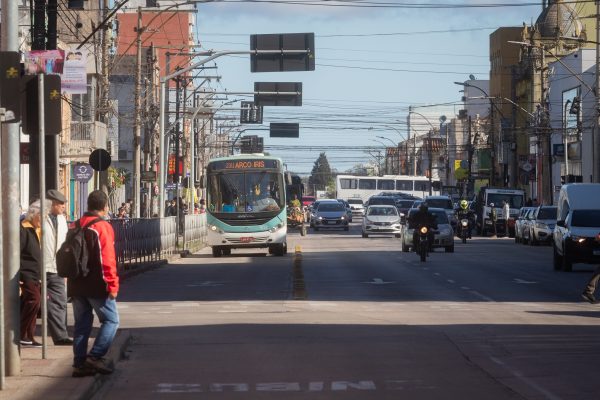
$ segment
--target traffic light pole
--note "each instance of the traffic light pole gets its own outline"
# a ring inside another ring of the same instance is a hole
[[[15,376],[21,374],[21,365],[18,345],[20,337],[20,322],[18,274],[20,265],[19,222],[19,213],[15,212],[20,206],[20,189],[19,185],[20,173],[19,149],[20,135],[19,122],[5,124],[1,139],[2,204],[0,208],[2,215],[2,241],[3,252],[2,266],[0,270],[3,274],[4,282],[4,295],[2,299],[5,314],[3,335],[4,353],[0,355],[1,360],[0,365],[4,371],[0,371],[0,376],[3,382],[4,376]],[[13,0],[1,0],[3,22],[1,26],[1,51],[19,51],[18,24],[18,3]]]

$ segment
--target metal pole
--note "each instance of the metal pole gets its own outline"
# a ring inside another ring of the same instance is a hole
[[[20,251],[19,216],[15,210],[19,210],[20,202],[20,168],[19,153],[20,129],[18,123],[11,123],[4,125],[7,130],[3,132],[1,149],[2,193],[2,209],[14,211],[3,214],[3,244],[4,292],[3,303],[5,315],[5,348],[6,376],[15,376],[21,373],[20,357],[18,347],[20,336],[19,282]],[[19,22],[18,9],[18,3],[13,0],[1,0],[2,12],[1,36],[2,40],[1,46],[3,51],[19,51],[18,27]]]
[[[5,356],[5,342],[4,344],[5,336],[5,321],[4,304],[7,304],[4,297],[4,268],[1,262],[0,264],[0,299],[3,303],[0,307],[0,390],[5,389],[5,377],[6,373]],[[0,260],[2,260],[3,247],[2,242],[2,234],[3,222],[2,224],[3,216],[2,207],[0,207]],[[3,136],[3,127],[5,110],[0,107],[0,147],[1,145],[1,139]],[[0,183],[2,173],[0,169]]]
[[[165,107],[169,104],[165,100],[165,88],[168,81],[163,81],[161,80],[159,84],[159,126],[159,166],[158,181],[159,189],[158,210],[159,218],[165,217],[164,213],[165,191],[164,187],[165,183],[165,174],[166,170],[165,165],[165,135],[163,134],[165,125]]]
[[[41,253],[40,251],[41,279],[41,304],[42,326],[42,358],[47,359],[47,282],[46,269],[44,259],[44,255],[45,237],[46,231],[44,227],[46,218],[45,199],[46,188],[45,179],[45,124],[44,83],[44,74],[38,74],[38,102],[39,146],[38,151],[39,165],[39,183],[41,228],[40,241]]]
[[[568,100],[565,102],[564,109],[564,120],[563,129],[564,151],[565,173],[565,183],[569,183],[568,177],[569,177],[568,153],[568,147],[567,124],[567,108],[568,104],[572,101]]]
[[[140,218],[140,203],[141,151],[141,92],[142,70],[142,12],[141,7],[138,7],[137,14],[136,45],[137,43],[136,56],[135,89],[134,90],[135,105],[134,118],[134,136],[133,179],[133,193],[132,197],[133,203],[132,209],[133,217]]]
[[[592,146],[593,144],[593,152],[592,163],[593,167],[592,176],[592,182],[600,183],[600,1],[596,1],[596,68],[595,72],[596,76],[596,104],[597,120],[594,132]]]
[[[430,129],[428,135],[428,159],[429,179],[429,194],[431,197],[432,193],[432,167],[433,169],[432,160],[432,148],[431,137],[432,129]]]

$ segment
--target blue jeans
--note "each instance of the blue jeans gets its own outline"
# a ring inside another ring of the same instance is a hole
[[[101,325],[89,355],[93,357],[103,357],[108,351],[116,334],[119,323],[119,317],[115,300],[108,297],[104,298],[94,298],[75,296],[72,300],[75,324],[74,327],[73,347],[74,353],[74,367],[81,367],[85,361],[87,356],[88,340],[92,330],[93,324],[93,310],[99,318]]]

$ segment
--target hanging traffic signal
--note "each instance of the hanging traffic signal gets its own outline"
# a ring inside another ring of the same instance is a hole
[[[581,101],[579,96],[577,96],[573,98],[573,101],[570,108],[569,113],[575,115],[579,115],[581,106]]]

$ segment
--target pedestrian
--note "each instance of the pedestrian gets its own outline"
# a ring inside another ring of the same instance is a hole
[[[497,237],[497,211],[494,203],[490,203],[491,211],[490,210],[492,224],[493,226],[493,237]]]
[[[200,199],[199,211],[201,214],[206,212],[206,206],[205,201],[204,199]]]
[[[508,202],[509,201],[503,201],[502,213],[502,217],[504,220],[505,236],[508,237],[509,235],[509,226],[510,210],[510,206]]]
[[[67,280],[67,295],[72,298],[73,310],[75,321],[73,350],[74,354],[73,370],[72,377],[90,376],[96,373],[109,374],[113,372],[113,367],[103,358],[108,351],[116,334],[119,323],[119,317],[116,303],[119,287],[114,241],[114,232],[112,226],[105,219],[108,213],[108,196],[100,190],[95,190],[89,194],[87,202],[88,211],[80,218],[80,224],[83,226],[99,218],[104,219],[96,223],[86,230],[86,241],[88,248],[88,261],[87,265],[89,272],[86,276]],[[92,348],[88,353],[88,340],[93,326],[93,311],[97,315],[101,324]]]
[[[597,304],[598,302],[594,294],[596,290],[598,283],[600,280],[600,265],[598,265],[595,271],[590,279],[587,284],[585,289],[582,294],[583,299],[593,304]],[[596,242],[600,242],[600,233],[598,233],[595,238]]]
[[[20,260],[19,279],[21,295],[20,304],[20,344],[24,347],[41,347],[41,344],[34,339],[37,316],[40,310],[41,300],[41,247],[40,243],[42,219],[40,208],[41,204],[40,200],[35,200],[29,207],[23,220],[20,227]]]
[[[73,341],[69,337],[67,330],[67,301],[65,279],[61,277],[57,274],[57,270],[56,253],[61,246],[65,241],[68,229],[67,221],[65,216],[66,202],[65,196],[58,190],[52,189],[47,191],[46,198],[51,201],[50,211],[45,219],[44,262],[46,269],[48,302],[47,307],[48,329],[55,345],[62,346],[72,345]]]

